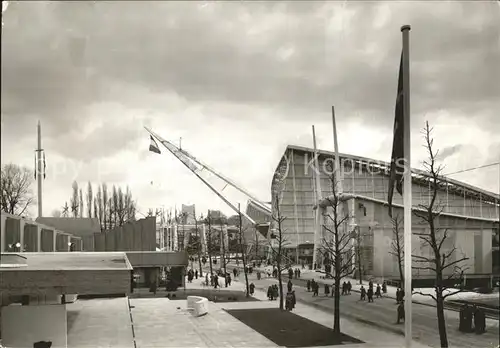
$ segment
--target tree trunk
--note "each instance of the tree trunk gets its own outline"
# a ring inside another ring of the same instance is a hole
[[[334,325],[333,329],[335,334],[341,334],[340,323],[340,293],[341,271],[341,261],[340,257],[341,253],[338,249],[338,244],[336,246],[336,253],[334,263],[334,283],[335,281],[333,292],[334,290]],[[338,238],[338,234],[336,234],[335,243],[337,244]]]
[[[242,232],[240,230],[240,243],[242,260],[243,264],[243,268],[245,277],[246,289],[246,297],[249,297],[250,295],[248,276],[247,272],[244,271],[247,269],[246,263],[246,259],[245,255],[243,251],[243,247],[241,235]]]
[[[437,298],[436,311],[437,309],[438,328],[440,339],[440,346],[443,348],[448,348],[448,343],[446,326],[444,312],[444,299],[439,294]]]
[[[209,258],[209,264],[210,270],[210,274],[213,275],[212,259],[210,251],[208,254]]]
[[[334,325],[333,330],[335,334],[339,334],[341,333],[340,326],[340,281],[341,281],[340,277],[335,276],[334,293]]]
[[[436,275],[437,280],[436,291],[436,307],[438,323],[438,330],[440,338],[440,347],[444,348],[448,348],[448,343],[446,325],[445,321],[444,308],[443,288],[442,285],[442,275],[439,271]],[[406,298],[406,293],[405,296]]]
[[[404,289],[404,278],[403,265],[403,261],[401,258],[401,254],[399,250],[398,257],[398,263],[400,278],[400,288],[403,289]]]
[[[201,258],[201,252],[202,246],[201,237],[199,233],[197,221],[195,219],[195,225],[197,240],[197,254],[199,266],[200,273],[200,277],[203,277],[202,265]]]
[[[280,262],[277,262],[278,278],[279,285],[280,307],[279,305],[280,310],[283,310],[284,308],[283,288],[282,283],[282,276],[281,271]]]

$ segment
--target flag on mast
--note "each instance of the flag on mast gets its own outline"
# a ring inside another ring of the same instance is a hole
[[[394,192],[394,187],[395,185],[399,194],[403,195],[403,168],[401,168],[404,164],[404,101],[403,78],[403,54],[401,54],[398,82],[396,103],[395,110],[395,117],[393,135],[393,143],[390,170],[390,175],[388,193],[389,216],[392,217],[392,203]]]
[[[151,134],[150,137],[151,142],[149,147],[149,151],[159,154],[161,154],[161,152],[156,141],[155,140]]]
[[[46,176],[46,163],[45,156],[45,152],[43,152],[43,164],[44,168],[43,177],[45,180]]]

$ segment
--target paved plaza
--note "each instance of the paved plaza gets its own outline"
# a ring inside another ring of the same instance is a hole
[[[255,297],[262,301],[217,303],[209,302],[209,314],[202,317],[195,317],[186,309],[186,300],[169,300],[161,290],[154,298],[144,298],[130,299],[126,298],[79,300],[68,305],[68,347],[74,348],[85,347],[134,347],[134,339],[136,347],[276,347],[276,344],[228,314],[225,310],[237,309],[277,308],[278,301],[268,301],[263,291],[256,291]],[[341,318],[342,332],[366,342],[362,344],[346,344],[342,346],[350,347],[404,347],[404,338],[398,335],[389,333],[358,322]],[[293,313],[330,328],[333,322],[332,314],[304,304],[298,303]],[[185,285],[188,290],[206,288],[199,279]],[[229,290],[244,292],[244,284],[235,280]],[[416,341],[414,347],[421,348],[425,347]],[[211,290],[215,292],[226,291],[224,289]]]

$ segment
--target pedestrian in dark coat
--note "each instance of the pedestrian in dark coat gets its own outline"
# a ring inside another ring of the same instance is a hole
[[[460,307],[459,316],[459,328],[458,328],[460,332],[464,332],[465,313],[465,307],[468,305],[466,304]]]
[[[254,293],[255,287],[254,283],[252,283],[249,285],[249,289],[250,295],[253,295]]]
[[[328,284],[324,284],[324,292],[325,296],[328,296],[330,292],[330,289]]]
[[[319,284],[317,283],[313,280],[313,285],[312,283],[313,291],[313,297],[316,296],[318,296],[319,290]]]
[[[352,286],[351,282],[349,281],[348,280],[347,287],[347,294],[349,295],[351,294]]]
[[[399,324],[400,322],[400,320],[405,320],[405,313],[404,306],[404,302],[400,302],[397,309],[397,323],[395,324]]]
[[[373,287],[369,287],[368,291],[367,292],[368,302],[373,302],[373,296],[374,292],[373,291]]]
[[[375,294],[377,298],[380,298],[381,296],[381,288],[379,284],[377,284],[376,290]]]
[[[468,332],[467,333],[473,332],[473,308],[466,306],[464,312],[464,332]]]
[[[291,292],[292,290],[293,284],[291,280],[290,279],[287,283],[287,288],[288,292]]]
[[[307,288],[307,291],[310,292],[311,288],[311,281],[309,280],[308,279],[306,284]]]
[[[382,285],[382,291],[385,295],[387,292],[387,285],[385,280]]]
[[[237,270],[235,267],[233,270],[233,275],[235,279],[237,275]]]
[[[474,330],[476,334],[481,334],[485,332],[485,316],[484,311],[478,308],[474,305]]]
[[[268,287],[267,296],[269,300],[273,300],[274,299],[273,296],[273,291],[274,293],[272,286],[270,286]]]
[[[292,267],[291,269],[290,267],[288,271],[289,279],[292,279],[294,274],[293,271]]]
[[[198,270],[196,270],[195,273],[195,279],[198,279]]]
[[[401,300],[401,292],[400,288],[397,288],[396,293],[396,300],[397,304],[399,304]]]
[[[366,296],[366,289],[362,286],[361,285],[360,292],[360,300],[363,301],[365,300]]]

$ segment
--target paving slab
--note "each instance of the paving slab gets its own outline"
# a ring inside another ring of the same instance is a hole
[[[219,304],[209,302],[209,313],[201,317],[194,317],[187,309],[187,300],[170,300],[166,298],[149,298],[147,299],[131,299],[133,321],[137,347],[271,347],[277,347],[274,343],[239,321],[223,310]]]
[[[116,347],[125,348],[134,348],[134,342],[127,298],[104,299],[78,300],[75,302],[67,305],[68,337],[68,348],[81,348],[85,347],[94,348]]]

